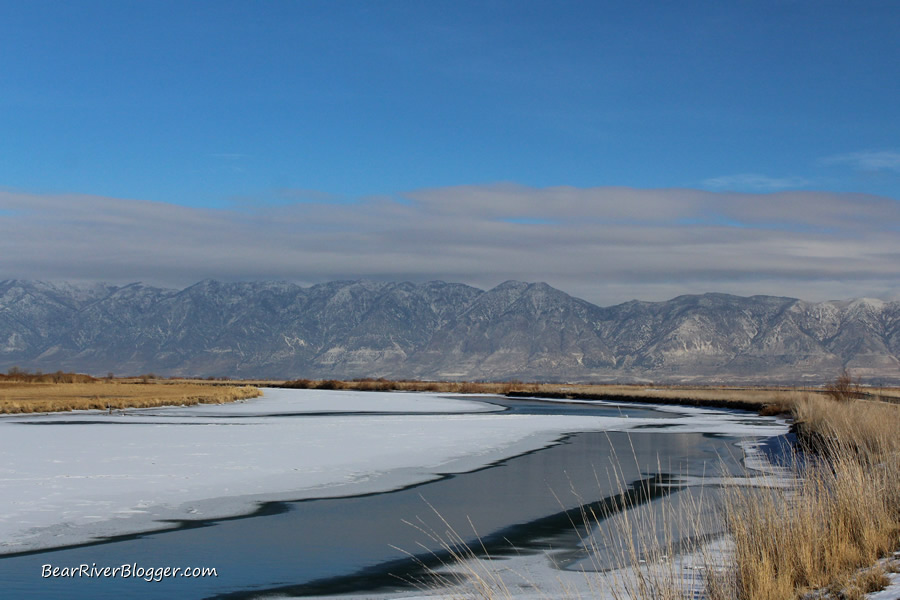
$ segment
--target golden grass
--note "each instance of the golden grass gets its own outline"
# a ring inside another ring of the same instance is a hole
[[[58,371],[51,373],[30,373],[14,367],[6,374],[0,374],[0,383],[7,382],[32,383],[89,383],[98,381],[98,379],[86,374]]]
[[[810,396],[795,404],[794,416],[798,431],[804,443],[819,445],[811,449],[847,451],[851,449],[864,459],[877,461],[900,453],[900,405],[868,400],[858,400],[847,404],[816,396]]]
[[[0,413],[27,413],[98,409],[142,408],[172,405],[192,405],[200,403],[221,403],[260,396],[261,392],[256,387],[244,386],[216,386],[183,383],[163,384],[124,383],[117,381],[98,381],[91,383],[35,383],[0,381]]]
[[[886,401],[896,401],[900,402],[900,388],[881,387],[883,388],[864,388],[865,391]]]
[[[797,478],[797,486],[786,490],[731,489],[726,502],[728,530],[735,543],[736,570],[732,597],[744,600],[782,600],[800,597],[809,590],[827,588],[843,595],[858,594],[863,587],[854,580],[858,571],[900,546],[900,406],[868,401],[839,402],[819,397],[810,397],[797,404],[795,411],[800,439],[808,453],[796,455],[793,470]]]
[[[884,484],[889,484],[884,472],[872,476],[858,463],[848,459],[832,463],[833,469],[821,465],[805,476],[791,493],[780,491],[767,493],[739,491],[729,498],[728,528],[736,545],[735,557],[737,565],[735,597],[750,600],[781,600],[798,597],[808,590],[835,586],[861,567],[872,564],[897,544],[896,508],[890,507],[880,492]]]

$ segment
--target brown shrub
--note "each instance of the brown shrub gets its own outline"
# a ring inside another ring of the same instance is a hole
[[[296,389],[309,389],[313,387],[313,382],[308,379],[298,379],[283,383],[281,387]]]
[[[331,390],[337,390],[344,389],[344,383],[340,381],[331,379],[333,380],[328,380],[320,381],[315,387],[316,389]]]
[[[826,386],[825,393],[834,400],[841,402],[848,402],[852,400],[858,399],[863,396],[859,380],[853,378],[847,369],[843,369],[840,375],[832,382]]]

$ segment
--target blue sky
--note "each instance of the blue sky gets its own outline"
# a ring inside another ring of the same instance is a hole
[[[211,210],[271,212],[303,202],[335,207],[384,197],[406,205],[417,191],[508,184],[534,190],[557,187],[667,189],[768,194],[798,191],[866,194],[900,202],[900,2],[531,2],[525,1],[329,2],[0,1],[0,189],[18,196],[101,197]],[[514,208],[501,218],[523,227],[552,226],[553,210],[527,216]],[[746,223],[690,213],[677,215],[671,226],[714,223],[741,228]],[[422,278],[427,273],[363,269],[348,275]],[[52,276],[55,269],[35,267],[34,276]],[[467,275],[435,268],[434,277]],[[304,274],[283,272],[284,279],[304,279]],[[789,221],[788,229],[802,230],[805,224]],[[537,270],[534,279],[551,279]]]

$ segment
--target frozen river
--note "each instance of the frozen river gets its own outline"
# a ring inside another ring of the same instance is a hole
[[[371,590],[417,574],[406,552],[428,557],[441,546],[406,521],[444,532],[443,519],[470,540],[479,535],[493,555],[507,551],[511,541],[521,551],[541,552],[553,546],[559,566],[578,564],[577,539],[572,536],[571,513],[603,502],[616,492],[613,473],[628,485],[649,484],[662,495],[676,489],[665,484],[741,468],[740,442],[785,434],[785,422],[737,412],[595,403],[565,403],[485,397],[450,397],[438,394],[384,393],[268,389],[262,398],[236,404],[139,410],[112,415],[94,412],[0,418],[0,590],[28,598],[217,597],[293,596]],[[216,577],[167,577],[151,583],[135,577],[43,577],[52,568],[104,569],[136,564],[137,568],[215,568]]]

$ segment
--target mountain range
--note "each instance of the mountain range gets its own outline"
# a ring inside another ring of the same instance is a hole
[[[596,306],[545,284],[509,281],[486,291],[463,284],[435,281],[421,284],[362,281],[337,281],[306,287],[284,282],[222,282],[207,280],[183,289],[165,289],[136,283],[124,286],[0,280],[0,368],[80,371],[100,375],[109,373],[256,378],[345,378],[372,377],[429,379],[553,381],[819,383],[833,379],[844,367],[867,383],[900,383],[900,303],[870,299],[818,302],[771,296],[742,297],[715,293],[682,296],[663,302],[632,301],[609,307]]]

